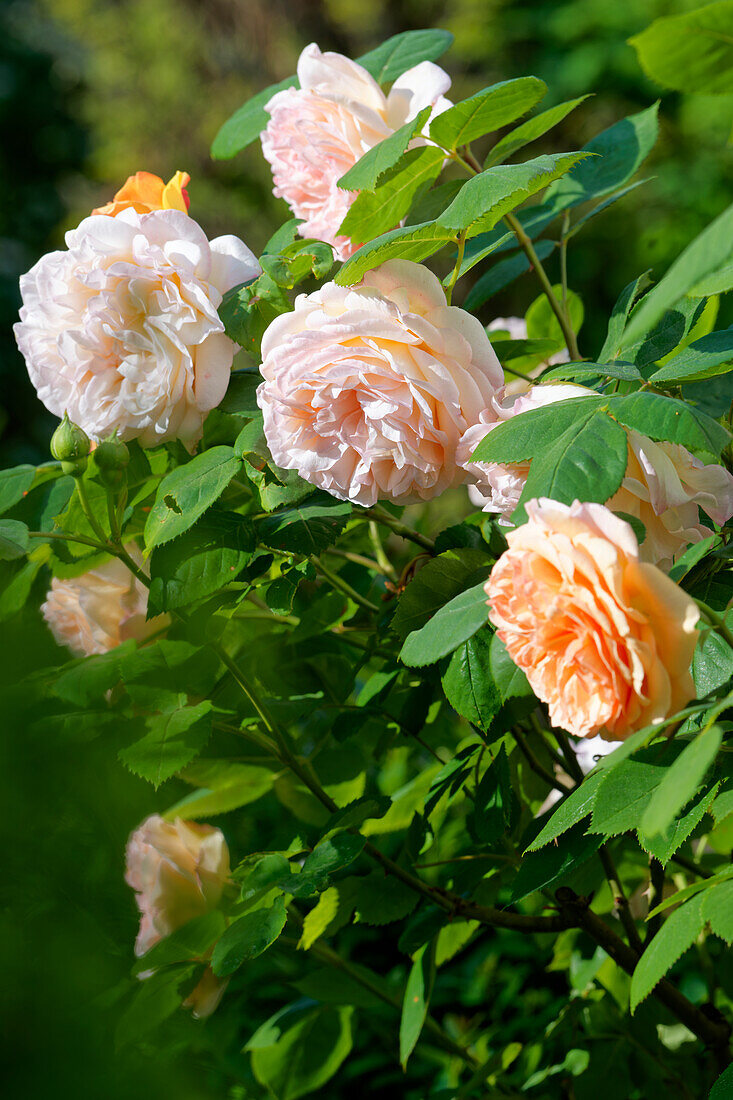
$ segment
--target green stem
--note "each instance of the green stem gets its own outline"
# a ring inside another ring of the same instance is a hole
[[[344,594],[354,602],[366,610],[373,614],[377,614],[381,611],[378,606],[363,596],[337,574],[333,573],[323,565],[321,561],[313,555],[309,559],[318,573],[334,587],[341,590]]]
[[[710,624],[725,640],[733,649],[733,632],[727,625],[723,617],[702,600],[693,597],[694,601]]]
[[[571,359],[577,361],[581,359],[574,330],[569,322],[561,303],[557,299],[549,279],[535,250],[531,239],[525,232],[518,218],[513,213],[507,213],[503,218],[514,234],[520,247],[524,252],[532,267],[535,271],[552,310],[556,317],[564,336]]]
[[[374,552],[377,561],[383,574],[387,576],[395,585],[399,579],[396,571],[386,555],[384,548],[382,544],[377,523],[373,520],[369,520],[368,526],[369,536]]]
[[[32,538],[46,540],[59,540],[78,543],[82,545],[90,546],[102,552],[107,553],[111,552],[110,548],[107,542],[101,543],[95,540],[82,535],[78,535],[64,532],[53,532],[29,531],[29,537]]]
[[[396,534],[414,543],[430,554],[435,554],[435,542],[417,531],[402,523],[377,504],[370,508],[365,509],[365,514],[370,518],[388,527]]]
[[[448,284],[445,289],[446,299],[449,306],[452,300],[452,293],[458,279],[465,252],[466,240],[466,232],[458,234],[457,245],[457,255],[454,267]]]
[[[108,542],[107,536],[97,521],[91,508],[83,479],[83,477],[76,477],[75,483],[80,504],[90,526],[99,540],[104,543]]]

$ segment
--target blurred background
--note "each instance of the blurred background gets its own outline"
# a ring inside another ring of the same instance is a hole
[[[299,52],[309,42],[356,57],[396,32],[426,26],[442,26],[455,34],[455,46],[440,63],[452,74],[454,100],[493,82],[530,73],[545,79],[551,90],[542,107],[589,92],[596,94],[530,154],[577,148],[620,117],[647,106],[662,93],[645,78],[626,39],[657,17],[698,7],[695,0],[351,0],[5,0],[0,6],[0,448],[3,466],[44,460],[54,423],[31,389],[11,331],[19,306],[18,277],[45,252],[62,245],[64,232],[112,194],[128,175],[142,168],[168,178],[179,168],[191,173],[192,213],[210,235],[235,232],[257,252],[287,215],[284,204],[272,198],[269,169],[255,145],[232,161],[213,163],[207,150],[220,124],[250,95],[293,72]],[[4,957],[1,990],[11,1071],[6,1095],[13,1099],[70,1095],[80,1098],[176,1097],[181,1100],[248,1096],[244,1086],[222,1091],[222,1077],[199,1050],[196,1027],[183,1021],[163,1063],[156,1048],[115,1056],[108,1007],[130,967],[136,920],[131,893],[121,879],[126,834],[156,803],[151,789],[122,770],[99,741],[59,742],[12,689],[33,660],[38,668],[62,658],[35,613],[15,626],[0,663],[5,742],[0,751],[5,831],[0,951]],[[659,275],[692,237],[730,202],[731,151],[726,145],[733,117],[733,97],[662,95],[661,138],[644,171],[653,178],[572,241],[569,284],[585,298],[586,322],[580,343],[586,355],[596,351],[605,333],[605,318],[622,286],[648,267]],[[537,291],[525,279],[490,301],[486,317],[523,313]],[[516,960],[512,965],[514,988],[532,974],[529,960]],[[552,1013],[552,988],[547,986],[537,1010]]]

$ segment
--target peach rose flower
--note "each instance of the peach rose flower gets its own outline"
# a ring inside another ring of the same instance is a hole
[[[123,440],[138,438],[143,447],[178,438],[191,450],[201,435],[205,415],[220,402],[226,392],[236,345],[227,337],[217,311],[225,291],[260,274],[260,266],[250,251],[238,238],[227,236],[209,242],[197,222],[175,208],[139,214],[132,206],[113,217],[93,214],[65,236],[68,249],[47,254],[20,280],[23,304],[14,334],[41,402],[60,418],[67,410],[71,419],[97,441],[117,431]]]
[[[136,901],[141,914],[141,922],[135,946],[135,955],[142,956],[158,942],[192,919],[217,908],[230,873],[229,850],[221,830],[210,825],[178,819],[171,823],[155,813],[146,819],[130,836],[126,852],[126,881],[136,893]]]
[[[693,600],[655,566],[641,562],[634,530],[602,504],[575,502],[571,507],[545,498],[527,503],[528,522],[508,534],[509,549],[497,560],[486,585],[490,618],[513,661],[524,671],[536,696],[548,705],[551,723],[578,737],[602,736],[608,740],[623,740],[636,730],[661,721],[678,711],[695,693],[689,668],[697,638],[695,626],[700,614]]]
[[[169,622],[165,615],[146,620],[148,596],[147,589],[120,560],[113,559],[79,576],[68,579],[53,578],[41,611],[57,643],[66,646],[78,657],[104,653],[129,639],[142,642]],[[137,565],[142,565],[142,558],[136,546],[130,545],[126,549]]]
[[[129,177],[110,202],[93,210],[91,214],[102,214],[114,217],[123,210],[132,208],[140,214],[163,209],[174,209],[187,214],[190,203],[189,197],[185,189],[190,180],[190,174],[178,170],[167,184],[159,177],[148,172],[140,171]]]
[[[337,53],[323,52],[313,43],[300,54],[297,71],[300,87],[277,92],[264,108],[272,116],[261,137],[263,153],[273,169],[274,196],[284,198],[296,218],[304,219],[299,231],[303,237],[320,239],[332,245],[339,259],[346,259],[359,247],[337,231],[357,193],[340,189],[336,182],[368,151],[430,105],[433,117],[452,105],[443,97],[451,82],[446,72],[430,62],[421,63],[398,77],[387,97],[372,76],[357,63]]]
[[[733,514],[733,475],[720,464],[704,464],[682,446],[667,442],[655,442],[633,430],[628,430],[628,463],[622,485],[607,503],[608,507],[639,519],[647,531],[641,547],[641,558],[667,570],[688,545],[699,541],[711,534],[711,529],[699,521],[699,508],[716,524],[723,525]],[[469,496],[475,506],[502,515],[501,524],[508,524],[521,496],[529,470],[529,463],[507,464],[472,462],[471,455],[480,442],[496,425],[524,412],[575,397],[595,395],[595,391],[575,384],[550,383],[534,385],[518,395],[507,387],[497,393],[478,419],[464,434],[458,450],[458,461],[470,475]]]
[[[317,292],[297,297],[294,311],[275,318],[262,339],[262,381],[257,392],[266,438],[276,464],[285,469],[295,469],[306,480],[342,499],[372,506],[380,497],[402,503],[430,499],[464,477],[454,458],[458,441],[502,382],[502,371],[481,323],[461,309],[447,305],[439,280],[425,266],[402,260],[393,260],[368,273],[362,283],[352,288],[328,283]]]

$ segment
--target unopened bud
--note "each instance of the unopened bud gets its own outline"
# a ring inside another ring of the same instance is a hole
[[[86,433],[77,425],[71,422],[66,412],[62,421],[52,436],[50,447],[52,456],[61,462],[63,473],[81,477],[87,465],[87,457],[90,451],[90,440]]]

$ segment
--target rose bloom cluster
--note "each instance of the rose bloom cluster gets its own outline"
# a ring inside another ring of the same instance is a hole
[[[526,411],[595,392],[575,385],[505,383],[502,369],[483,324],[448,302],[438,278],[423,265],[395,259],[373,270],[355,287],[330,284],[296,298],[293,310],[275,319],[262,337],[262,381],[256,393],[274,462],[337,497],[368,508],[381,499],[400,504],[431,500],[453,485],[468,484],[471,500],[508,527],[526,483],[529,465],[474,462],[475,447],[494,427]],[[733,515],[733,477],[720,465],[704,464],[683,448],[628,431],[628,466],[621,487],[607,503],[528,501],[526,523],[507,532],[508,547],[487,579],[488,618],[555,724],[578,738],[616,741],[673,715],[695,694],[690,668],[697,635],[698,607],[666,574],[678,555]],[[179,172],[168,182],[140,171],[66,237],[66,248],[43,257],[21,280],[23,303],[15,335],[40,398],[53,413],[67,414],[97,442],[114,433],[148,447],[178,439],[192,452],[202,434],[204,418],[224,398],[236,349],[217,314],[225,291],[258,276],[261,266],[244,243],[231,235],[210,241],[189,214],[188,174]],[[449,77],[434,64],[424,63],[402,74],[387,96],[361,65],[311,44],[300,56],[297,87],[277,93],[266,106],[269,119],[261,144],[273,171],[274,191],[301,221],[299,233],[327,241],[343,260],[359,246],[338,232],[354,196],[337,182],[364,154],[427,107],[433,115],[448,108]],[[152,816],[131,836],[127,854],[127,880],[137,896],[142,919],[135,952],[142,955],[185,923],[219,905],[229,876],[229,855],[222,832],[209,826]],[[105,652],[131,637],[142,644],[167,625],[165,620],[146,621],[146,588],[122,563],[114,560],[72,580],[54,579],[42,611],[55,637],[79,656]],[[225,985],[207,968],[188,1001],[199,1016],[215,1009]],[[510,317],[488,327],[526,336],[521,320]],[[646,532],[641,547],[631,526],[615,513],[639,518]]]

